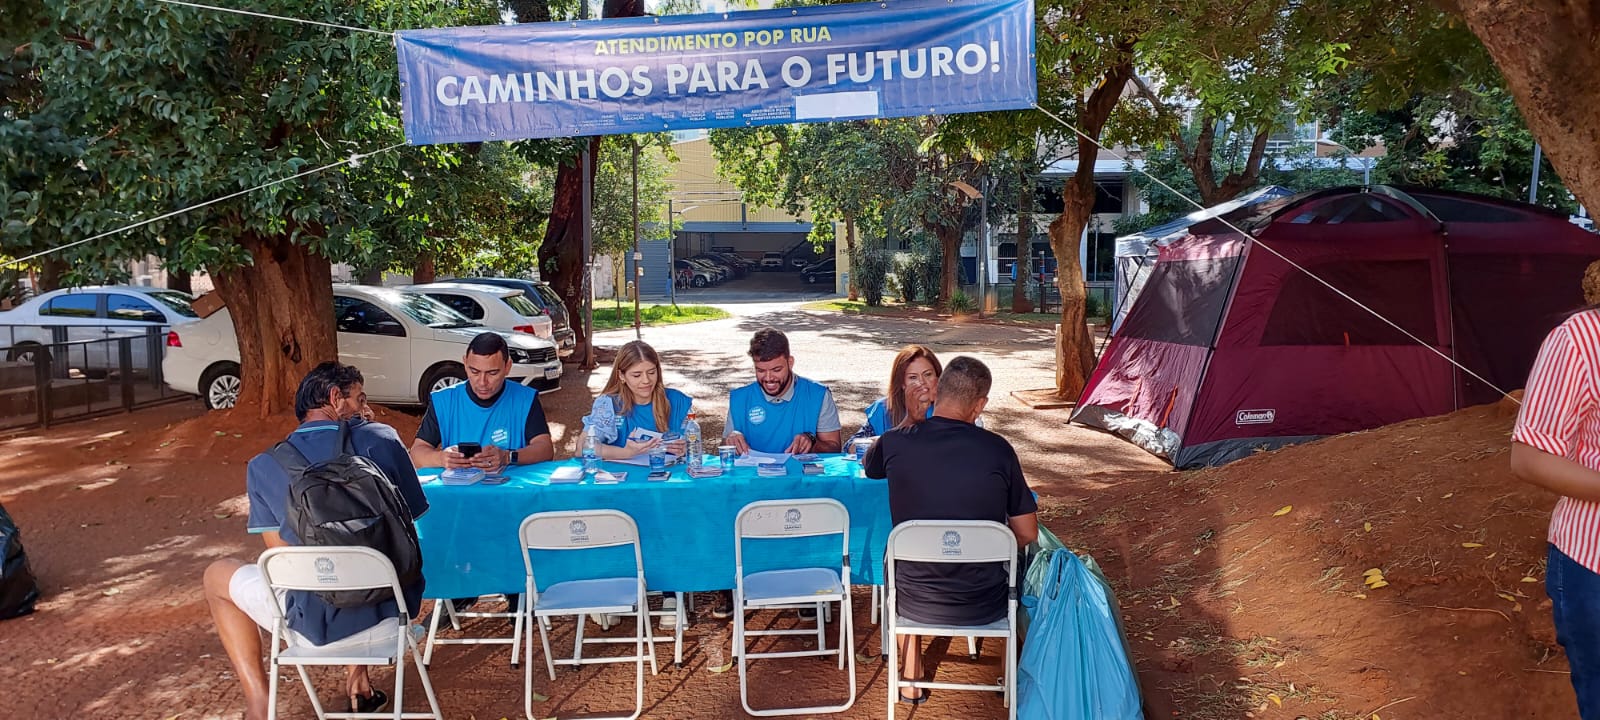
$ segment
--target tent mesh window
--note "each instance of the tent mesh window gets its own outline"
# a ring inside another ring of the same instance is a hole
[[[1415,343],[1394,328],[1307,275],[1296,271],[1286,275],[1263,332],[1261,346],[1343,345],[1347,346],[1410,345]],[[1380,313],[1430,345],[1437,345],[1433,281],[1429,260],[1390,261],[1352,260],[1315,264],[1307,269],[1362,303]]]
[[[1367,223],[1409,220],[1407,213],[1399,206],[1371,195],[1359,194],[1332,198],[1326,201],[1313,204],[1289,216],[1287,222],[1291,224],[1321,224],[1328,225],[1348,223]]]
[[[1196,346],[1208,346],[1213,342],[1226,303],[1238,260],[1237,256],[1212,259],[1158,262],[1123,325],[1122,334],[1129,337]]]
[[[1521,212],[1492,204],[1443,196],[1417,193],[1411,193],[1413,197],[1441,221],[1449,223],[1502,223],[1531,222],[1540,219]]]

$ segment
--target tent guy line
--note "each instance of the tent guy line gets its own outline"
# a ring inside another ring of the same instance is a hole
[[[1498,386],[1372,308],[1361,302],[1329,282],[1232,223],[1220,215],[1214,219],[1243,237],[1252,238],[1256,244],[1287,264],[1396,330],[1419,345],[1427,349],[1455,367],[1518,405],[1520,401]],[[1059,116],[1041,107],[1034,106],[1037,110],[1110,155],[1122,161],[1134,170],[1200,210],[1206,210],[1205,206],[1130,162],[1125,155],[1105,146],[1096,139],[1089,136]]]
[[[0,268],[21,264],[51,254],[100,239],[125,232],[156,222],[167,219],[210,205],[240,196],[275,185],[343,165],[355,165],[364,159],[403,147],[406,143],[398,143],[373,152],[365,153],[355,153],[342,160],[206,201],[86,238],[45,250],[34,254],[0,263]]]
[[[266,13],[187,2],[180,0],[157,0],[164,3],[202,9],[264,18],[283,21],[314,25],[357,32],[361,32],[389,36],[394,33],[374,29],[350,26],[306,19],[274,15]]]

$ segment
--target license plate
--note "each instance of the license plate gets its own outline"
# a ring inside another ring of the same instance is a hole
[[[562,369],[559,365],[555,367],[547,368],[544,373],[546,379],[552,379],[559,378],[562,374]]]

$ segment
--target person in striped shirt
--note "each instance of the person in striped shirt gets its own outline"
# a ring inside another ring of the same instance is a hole
[[[1559,494],[1550,522],[1546,582],[1559,642],[1567,653],[1581,718],[1588,720],[1600,719],[1600,384],[1595,373],[1600,370],[1600,309],[1590,308],[1571,316],[1546,337],[1527,383],[1520,412],[1512,437],[1511,468],[1516,477]]]

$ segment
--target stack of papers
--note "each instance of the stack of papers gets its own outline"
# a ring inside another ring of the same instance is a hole
[[[802,470],[805,475],[819,475],[823,473],[823,465],[819,462],[805,462],[800,465]]]
[[[613,472],[602,470],[597,472],[594,478],[595,484],[613,484],[623,482],[628,476],[628,472]]]
[[[567,465],[559,467],[553,471],[549,480],[550,484],[573,484],[580,483],[584,477],[584,473],[581,466],[573,465]]]
[[[791,456],[787,453],[772,454],[768,453],[758,453],[753,451],[736,458],[734,463],[736,467],[758,467],[763,463],[783,465]]]
[[[470,485],[478,482],[485,477],[485,472],[478,468],[459,468],[446,470],[439,476],[442,485]]]
[[[758,475],[764,477],[779,477],[787,475],[786,465],[782,463],[762,463],[757,466]]]

